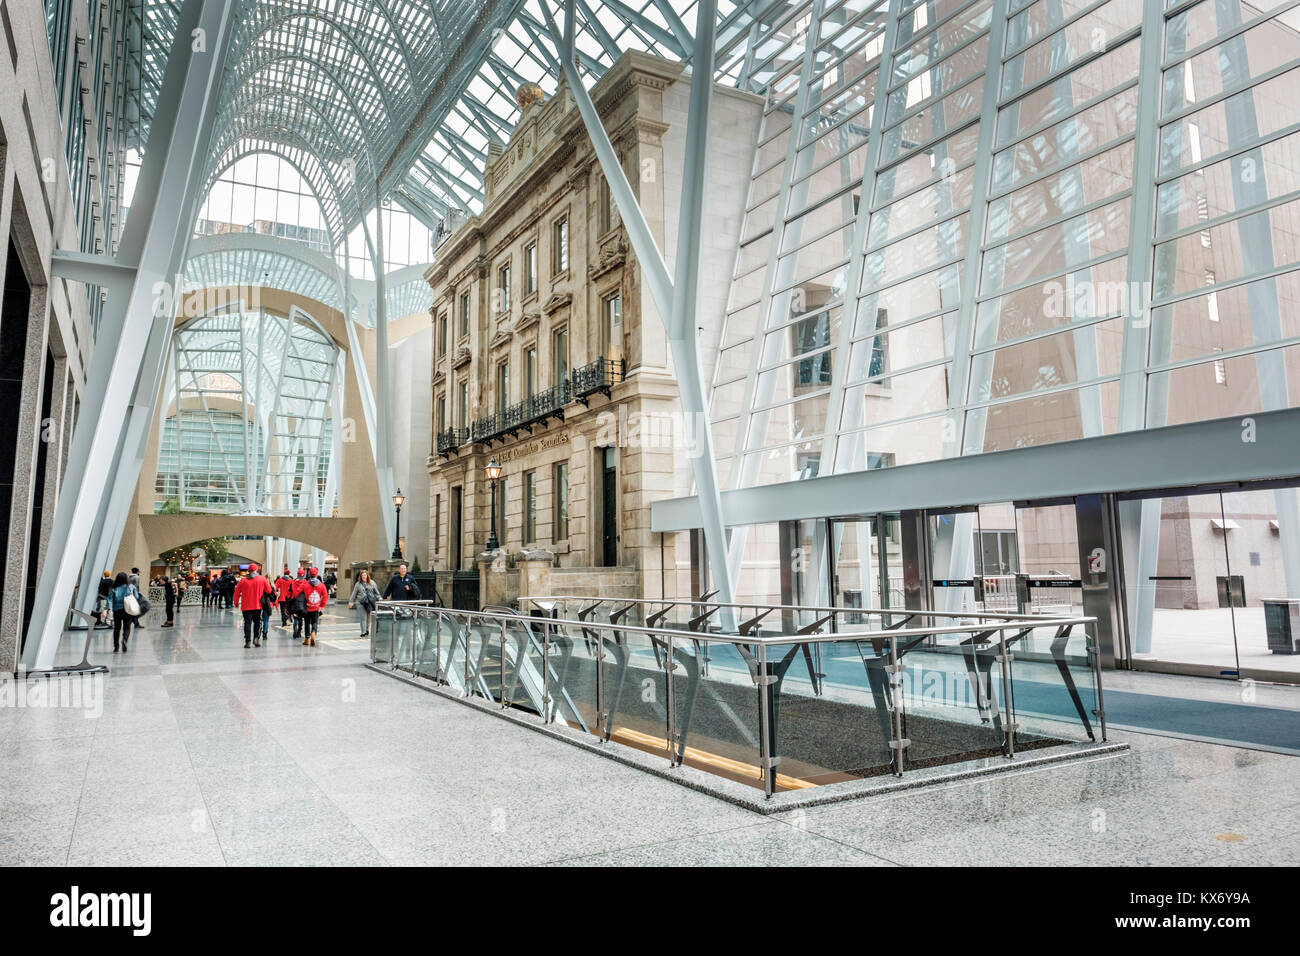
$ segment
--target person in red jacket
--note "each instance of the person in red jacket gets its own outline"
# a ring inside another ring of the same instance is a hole
[[[306,609],[303,616],[305,633],[303,645],[316,646],[317,633],[320,615],[329,600],[329,594],[328,589],[320,579],[317,571],[314,567],[308,569],[307,581],[303,593]]]
[[[260,574],[257,564],[251,564],[247,575],[238,582],[234,589],[234,604],[242,611],[244,640],[244,647],[261,646],[263,609],[262,604],[263,595],[274,596],[274,590],[268,580]]]
[[[275,584],[277,595],[277,603],[280,609],[282,617],[281,629],[287,629],[289,625],[289,617],[291,612],[290,603],[292,595],[293,580],[290,576],[288,568],[285,568],[281,576],[276,580]]]

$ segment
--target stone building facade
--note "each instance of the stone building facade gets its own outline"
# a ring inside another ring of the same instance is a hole
[[[661,550],[671,569],[678,563],[671,538],[662,544],[648,526],[651,501],[690,491],[690,464],[679,448],[690,430],[683,427],[667,339],[577,109],[563,83],[551,100],[527,103],[509,144],[493,148],[487,167],[484,211],[461,226],[439,249],[426,277],[434,289],[432,395],[434,450],[429,460],[429,565],[439,570],[473,571],[488,542],[494,493],[497,504],[498,567],[513,568],[522,551],[554,554],[553,589],[660,594]],[[675,248],[689,85],[680,65],[629,52],[597,84],[591,94],[669,268]],[[762,100],[721,86],[715,91],[704,276],[731,275]],[[725,303],[725,289],[706,288],[698,317],[703,366],[711,369]],[[503,472],[493,493],[484,468],[494,458]]]

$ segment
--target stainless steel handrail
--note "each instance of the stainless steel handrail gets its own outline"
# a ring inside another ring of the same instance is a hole
[[[1043,620],[1042,614],[979,611],[959,612],[898,608],[857,607],[853,608],[810,605],[772,605],[756,603],[729,603],[688,599],[619,598],[605,598],[577,595],[553,595],[541,596],[521,595],[518,599],[522,605],[526,600],[541,609],[540,602],[588,602],[616,604],[650,605],[662,610],[678,607],[751,610],[765,614],[781,611],[808,612],[814,614],[904,616],[910,615],[922,617],[1009,621],[1022,620]]]
[[[776,740],[774,684],[768,650],[772,646],[871,641],[875,646],[877,659],[887,660],[891,759],[893,773],[902,776],[904,753],[910,742],[904,736],[900,674],[907,668],[900,659],[927,638],[953,634],[969,635],[984,647],[995,646],[1002,676],[1002,729],[1004,754],[1014,757],[1016,724],[1011,682],[1012,643],[1039,627],[1055,627],[1059,636],[1075,626],[1095,626],[1095,616],[1018,615],[990,620],[986,617],[964,624],[909,627],[895,625],[887,629],[829,633],[763,636],[692,631],[690,639],[699,644],[732,644],[756,664],[757,672],[751,674],[759,692],[759,763],[766,795],[775,793],[779,749]],[[507,623],[523,624],[541,644],[544,663],[549,659],[551,628],[609,631],[621,636],[641,634],[668,648],[667,658],[662,662],[669,698],[666,735],[671,757],[677,752],[672,681],[675,667],[673,641],[683,635],[679,628],[641,626],[584,619],[533,617],[512,610],[468,611],[439,607],[426,602],[380,602],[375,607],[403,608],[469,626],[471,622],[496,623],[502,632],[502,673],[499,689],[504,699],[504,634]],[[556,716],[550,707],[549,673],[544,671],[542,718],[549,723]],[[1101,674],[1092,661],[1103,740],[1107,739],[1104,712],[1101,706]],[[598,686],[596,732],[598,736],[614,716],[601,713],[605,704]],[[467,637],[465,688],[472,695],[468,641]],[[1082,717],[1082,703],[1067,676],[1067,686]],[[412,673],[416,672],[414,631],[412,637]],[[949,612],[937,612],[935,616],[952,617]]]

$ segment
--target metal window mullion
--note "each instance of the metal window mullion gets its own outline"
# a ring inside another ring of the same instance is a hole
[[[1158,233],[1153,237],[1157,246],[1189,237],[1204,231],[1231,224],[1241,219],[1271,211],[1281,206],[1300,200],[1300,190],[1295,190],[1270,199],[1263,203],[1227,213],[1170,233]]]
[[[1003,57],[1003,63],[1020,53],[1033,48],[1041,42],[1069,27],[1078,21],[1094,13],[1109,4],[1112,0],[1099,0],[1085,9],[1079,10],[1063,19],[1059,24],[1045,32],[1031,38],[1025,43],[1012,50]],[[1034,4],[1028,4],[1013,13],[1009,12],[1008,21],[1014,19]]]
[[[961,274],[961,293],[955,333],[955,344],[950,377],[949,399],[942,457],[961,455],[964,435],[964,412],[971,368],[971,353],[976,322],[977,290],[980,280],[982,261],[981,251],[989,203],[988,197],[992,176],[992,162],[999,107],[999,90],[1002,78],[1000,67],[997,76],[986,76],[980,123],[966,240],[966,249]],[[990,52],[1004,47],[1007,22],[1008,0],[994,0],[989,28]]]
[[[976,292],[978,304],[1040,285],[1046,281],[1067,276],[1126,256],[1131,251],[1127,246],[1115,251],[1109,252],[1069,266],[1065,272],[1054,271],[1044,274],[1040,274],[1019,282],[998,284],[996,291],[985,293]],[[991,251],[997,251],[997,246]]]
[[[1076,166],[1094,159],[1126,144],[1136,136],[1135,132],[1129,132],[1100,146],[1042,170],[1030,176],[1017,180],[1002,188],[992,185],[988,197],[989,201],[998,200],[1054,176],[1058,176]],[[1022,145],[1026,141],[1021,140],[999,149],[995,155],[1001,155]]]
[[[1158,172],[1155,181],[1157,186],[1162,186],[1198,171],[1271,144],[1300,132],[1300,121],[1251,139],[1233,143],[1228,149],[1195,163],[1189,164],[1167,173]]]
[[[1210,363],[1214,361],[1238,358],[1300,345],[1300,335],[1280,339],[1257,342],[1245,346],[1200,354],[1196,356],[1149,365],[1147,369],[1148,374],[1152,375]]]
[[[1167,114],[1160,114],[1158,110],[1160,105],[1157,101],[1157,109],[1150,114],[1161,127],[1166,126],[1234,97],[1254,90],[1260,86],[1290,72],[1297,70],[1300,66],[1294,59],[1255,76],[1246,78],[1240,85],[1225,89],[1194,103],[1187,104]]]
[[[810,96],[809,87],[812,81],[815,45],[806,34],[799,82],[795,94],[795,102],[781,186],[777,194],[777,209],[768,261],[764,271],[765,279],[754,334],[754,346],[738,428],[736,453],[744,453],[749,439],[754,406],[767,403],[757,401],[756,391],[770,312],[777,292],[773,291],[778,263],[782,257],[780,250],[785,246],[794,170],[800,151],[799,142]],[[825,0],[811,0],[809,31],[818,24]],[[743,464],[738,472],[733,470],[732,479],[733,488],[746,484]],[[746,536],[742,533],[733,533],[731,563],[737,563],[737,540]]]
[[[1270,10],[1267,14],[1239,23],[1226,32],[1219,34],[1195,47],[1171,57],[1161,64],[1164,71],[1184,63],[1229,41],[1252,29],[1263,25],[1300,6],[1300,0],[1289,0],[1291,1]]]
[[[981,252],[993,251],[1067,223],[1073,220],[1090,214],[1106,207],[1130,198],[1134,190],[1130,187],[1094,201],[1073,211],[1058,215],[1048,220],[1021,229],[1017,232],[994,240],[986,240]],[[1078,163],[1065,167],[1061,172],[1067,172],[1077,169]],[[1002,200],[1005,196],[987,199],[990,204]]]
[[[936,218],[894,236],[889,237],[878,245],[869,247],[864,250],[865,255],[870,255],[888,250],[899,243],[915,237],[928,231],[939,227],[969,214],[969,207],[961,206],[946,211],[941,214],[942,218]]]
[[[1098,376],[1085,380],[1062,384],[1046,388],[1031,389],[1013,394],[968,403],[971,410],[986,409],[1015,403],[1026,399],[1047,396],[1096,387],[1118,381],[1118,374]]]
[[[977,346],[972,349],[972,356],[981,355],[1029,343],[1067,332],[1073,332],[1124,317],[1123,313],[1118,312],[1097,316],[1093,316],[1077,321],[1036,331],[1013,339],[1001,340],[988,345]]]
[[[868,211],[873,214],[883,210],[944,182],[946,178],[950,179],[974,166],[973,160],[962,165],[954,167],[949,175],[945,176],[936,169],[936,177],[921,182],[893,195],[890,199],[871,206]],[[897,164],[891,164],[890,169]]]
[[[871,215],[871,200],[874,195],[883,143],[883,134],[889,94],[888,81],[892,71],[901,15],[901,0],[892,0],[887,10],[882,53],[879,62],[871,131],[868,137],[861,191],[851,244],[851,260],[846,281],[841,323],[832,366],[832,378],[819,462],[819,474],[834,473],[838,465],[838,442],[854,330],[862,304],[860,289],[866,261],[865,249]]]
[[[1278,277],[1300,270],[1300,262],[1293,261],[1286,264],[1251,273],[1211,285],[1199,286],[1184,291],[1153,299],[1151,307],[1153,310],[1211,294],[1233,289],[1259,281]]]
[[[1135,139],[1133,173],[1133,203],[1131,208],[1128,250],[1127,289],[1141,289],[1141,314],[1134,315],[1133,303],[1129,303],[1130,321],[1125,324],[1121,348],[1120,390],[1116,431],[1140,430],[1145,424],[1147,396],[1145,365],[1147,361],[1152,313],[1151,297],[1155,250],[1154,235],[1156,220],[1156,180],[1159,158],[1160,125],[1156,120],[1162,95],[1161,52],[1163,48],[1165,18],[1158,4],[1146,3],[1144,7],[1137,95],[1137,115],[1148,120],[1138,123]]]

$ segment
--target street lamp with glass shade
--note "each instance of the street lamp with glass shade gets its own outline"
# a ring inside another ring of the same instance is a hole
[[[392,496],[392,500],[396,510],[395,542],[393,551],[391,555],[392,559],[399,560],[403,558],[400,542],[400,515],[401,509],[405,501],[405,497],[402,493],[399,487]]]
[[[489,535],[486,547],[487,551],[496,551],[500,546],[496,533],[496,499],[495,495],[496,485],[502,473],[502,467],[493,456],[485,467],[485,475],[489,483],[491,508]]]

